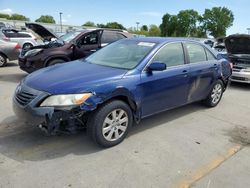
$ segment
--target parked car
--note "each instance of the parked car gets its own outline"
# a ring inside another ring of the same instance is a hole
[[[23,31],[19,31],[14,29],[1,29],[0,32],[0,39],[7,41],[16,42],[20,44],[22,48],[30,48],[30,47],[38,45],[42,43],[42,41],[41,41],[35,37],[32,33]]]
[[[217,59],[216,54],[205,45],[196,41],[186,39],[174,38],[149,38],[134,38],[121,40],[111,44],[93,54],[85,59],[77,60],[73,62],[54,66],[42,69],[27,76],[17,87],[13,98],[14,110],[18,117],[23,119],[32,124],[37,125],[51,133],[63,131],[74,131],[78,128],[86,126],[89,133],[95,142],[102,146],[107,147],[113,146],[121,142],[126,136],[134,121],[138,122],[143,118],[170,109],[194,102],[203,101],[208,107],[214,107],[219,103],[228,83],[228,77],[223,77],[222,70],[221,61]]]
[[[241,35],[237,34],[235,35],[231,35],[225,38],[225,44],[228,54],[228,58],[231,63],[232,61],[233,67],[232,72],[231,81],[235,82],[250,83],[250,35]]]
[[[102,47],[113,42],[121,39],[126,38],[132,37],[131,34],[122,30],[93,29],[88,30],[86,28],[85,30],[75,31],[70,32],[51,42],[45,45],[36,46],[29,49],[28,50],[24,49],[21,53],[19,60],[19,65],[21,69],[29,73],[42,68],[60,63],[64,63],[67,62],[88,56]],[[46,28],[37,25],[32,23],[27,26],[41,36],[45,33],[47,35],[42,37],[51,40],[51,39],[56,37],[53,33],[49,32],[46,33]]]
[[[18,57],[20,53],[21,46],[17,43],[13,42],[8,42],[1,40],[0,41],[0,67],[2,67],[6,65],[9,59],[9,61],[10,61],[18,59]]]

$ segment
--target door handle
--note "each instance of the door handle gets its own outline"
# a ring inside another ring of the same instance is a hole
[[[186,70],[181,71],[184,73],[185,73],[189,72]]]

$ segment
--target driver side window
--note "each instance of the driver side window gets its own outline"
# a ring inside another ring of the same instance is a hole
[[[166,67],[171,67],[181,65],[185,64],[184,63],[184,55],[183,48],[181,43],[171,43],[164,46],[164,47],[160,49],[152,60],[152,62],[157,62],[164,63],[168,66]]]
[[[98,34],[96,33],[91,33],[89,34],[88,34],[81,38],[78,44],[79,47],[82,47],[86,45],[94,45],[98,44]]]

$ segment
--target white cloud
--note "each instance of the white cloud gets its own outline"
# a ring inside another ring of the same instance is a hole
[[[10,14],[8,15],[12,14],[13,14],[13,13],[12,9],[8,8],[0,10],[0,13]]]
[[[156,17],[161,17],[162,15],[162,13],[158,12],[150,11],[146,11],[148,12],[139,12],[138,14],[142,16]]]

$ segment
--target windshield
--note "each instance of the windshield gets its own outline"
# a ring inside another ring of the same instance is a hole
[[[125,39],[111,44],[98,51],[92,55],[87,58],[86,59],[87,62],[100,65],[118,68],[125,69],[132,69],[137,66],[140,62],[152,49],[155,45],[155,43],[147,42],[142,42],[131,40],[127,40]]]
[[[64,34],[66,35],[61,36],[60,39],[67,43],[71,41],[73,39],[82,32],[78,31],[73,31],[75,32],[71,32]]]

